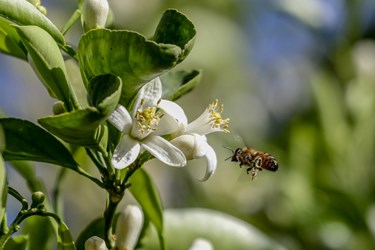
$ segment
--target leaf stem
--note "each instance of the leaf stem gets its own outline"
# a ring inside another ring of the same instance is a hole
[[[14,197],[16,199],[22,204],[22,209],[20,210],[27,210],[28,208],[28,203],[27,199],[22,196],[18,191],[13,188],[9,186],[8,187],[8,193]]]
[[[67,32],[73,25],[81,15],[81,11],[78,9],[76,9],[72,15],[64,26],[62,30],[61,31],[61,32],[64,36]]]

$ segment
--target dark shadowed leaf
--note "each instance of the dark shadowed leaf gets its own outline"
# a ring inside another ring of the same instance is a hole
[[[120,99],[122,86],[121,80],[120,78],[110,74],[106,74],[108,75],[103,75],[97,76],[91,79],[88,90],[90,99],[92,105],[98,108],[99,112],[105,116],[108,116],[116,107]]]
[[[23,160],[45,162],[59,165],[73,169],[76,169],[78,165],[63,144],[50,134],[36,125],[28,121],[14,118],[0,118],[0,124],[3,128],[5,135],[6,145],[3,156],[6,161],[17,160]]]
[[[201,71],[195,70],[190,71],[179,71],[169,72],[165,74],[160,77],[163,85],[163,98],[170,100],[176,100],[182,96],[182,95],[186,94],[195,88],[199,83],[201,79]]]

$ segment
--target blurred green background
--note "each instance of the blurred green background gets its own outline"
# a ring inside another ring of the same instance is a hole
[[[157,183],[165,208],[203,207],[218,210],[245,220],[288,249],[375,249],[375,40],[375,2],[371,0],[303,0],[299,1],[285,0],[242,1],[238,0],[176,0],[172,1],[154,0],[109,0],[116,28],[131,29],[151,36],[161,15],[166,8],[177,8],[193,21],[198,31],[194,49],[179,68],[203,70],[203,80],[195,90],[178,101],[192,121],[217,97],[225,106],[223,116],[231,119],[230,126],[231,134],[215,134],[207,137],[216,151],[219,165],[216,173],[207,183],[197,181],[204,173],[205,160],[190,161],[187,168],[177,169],[159,165],[145,166]],[[0,54],[0,107],[10,116],[36,121],[39,117],[51,114],[53,101],[26,62]],[[74,235],[104,210],[105,194],[93,184],[70,172],[64,182],[64,192],[66,220]],[[254,182],[239,165],[226,160],[232,153],[224,147],[237,148],[246,145],[270,153],[278,159],[280,167],[277,173],[262,171]],[[43,0],[42,4],[48,8],[48,17],[61,29],[76,7],[76,1]],[[39,176],[46,182],[47,188],[52,188],[58,168],[40,163],[37,167]],[[9,169],[9,181],[12,186],[19,188],[24,195],[29,195],[23,179]],[[78,23],[67,35],[67,40],[76,45],[82,31]],[[19,206],[12,199],[7,206]],[[133,201],[129,195],[122,205]]]

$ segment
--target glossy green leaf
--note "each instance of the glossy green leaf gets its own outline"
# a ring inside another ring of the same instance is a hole
[[[194,44],[194,38],[196,34],[195,28],[192,22],[183,14],[174,9],[170,9],[165,11],[158,25],[155,33],[152,40],[156,41],[157,43],[164,44],[174,44],[178,46],[182,49],[182,53],[179,57],[179,61],[184,60],[191,50]]]
[[[29,237],[25,235],[19,235],[14,237],[13,237],[8,240],[4,248],[4,250],[27,250],[31,248],[28,248]]]
[[[2,222],[4,217],[6,214],[6,205],[8,189],[8,185],[7,180],[5,166],[3,158],[0,152],[0,196],[1,194],[0,201],[0,223]]]
[[[97,76],[91,79],[88,90],[90,99],[92,105],[96,107],[102,115],[107,116],[115,109],[120,99],[122,86],[122,83],[120,78],[110,74],[106,74],[108,75],[103,75]]]
[[[28,59],[34,70],[42,82],[49,92],[51,96],[61,100],[65,105],[68,110],[72,110],[72,108],[75,104],[75,102],[69,81],[67,75],[63,58],[58,46],[48,32],[36,26],[17,26],[16,28],[29,54]]]
[[[56,242],[56,234],[55,227],[53,223],[51,218],[48,217],[32,216],[26,219],[22,224],[21,228],[22,235],[28,236],[29,240],[29,249],[48,250],[54,249]]]
[[[201,79],[201,71],[194,70],[190,71],[181,71],[169,72],[165,74],[160,77],[163,85],[163,98],[170,100],[175,100],[186,94],[195,88],[199,83]]]
[[[88,147],[93,147],[95,148],[99,146],[106,148],[107,138],[108,134],[106,126],[100,124],[106,119],[103,115],[99,113],[97,109],[93,107],[53,116],[49,116],[39,119],[38,122],[46,129],[53,134],[67,142],[78,145]]]
[[[97,218],[90,223],[79,235],[76,241],[76,248],[79,250],[85,250],[84,247],[85,241],[91,237],[93,236],[97,236],[103,239],[104,239],[104,221],[103,217],[99,217],[101,218]]]
[[[165,236],[168,245],[168,249],[179,250],[188,249],[195,239],[202,238],[210,242],[215,250],[227,250],[229,249],[244,250],[254,249],[259,250],[276,250],[287,249],[278,244],[251,225],[234,217],[214,210],[202,209],[197,208],[195,209],[165,210]],[[157,245],[157,236],[154,229],[150,226],[149,230],[140,242],[141,247],[136,249],[155,250],[159,249]]]
[[[122,30],[95,29],[88,32],[82,36],[79,42],[77,57],[81,66],[81,72],[86,85],[93,77],[106,74],[112,74],[121,78],[123,85],[121,99],[120,103],[126,106],[145,83],[172,68],[184,59],[189,52],[192,43],[195,37],[194,25],[182,14],[176,11],[170,10],[166,12],[168,22],[165,20],[159,24],[155,40],[166,41],[158,43],[147,39],[143,36],[135,32]],[[172,27],[176,33],[174,36],[168,36],[168,40],[164,35],[167,27],[163,27],[173,22],[176,21],[176,25]],[[168,13],[172,11],[174,15],[168,15]]]
[[[19,25],[34,25],[39,27],[47,31],[53,38],[57,42],[62,45],[64,45],[65,41],[63,36],[57,27],[44,15],[34,6],[30,3],[24,0],[0,0],[0,16],[1,16]]]
[[[160,241],[160,245],[163,250],[165,245],[163,233],[163,208],[161,202],[160,197],[152,180],[148,174],[141,168],[136,171],[130,178],[131,187],[129,189],[131,193],[141,206],[144,213],[155,227],[157,231]]]
[[[0,19],[0,52],[4,53],[26,60],[27,58],[27,52],[16,30],[12,25],[11,27],[11,23],[5,19],[1,18]]]
[[[36,125],[28,121],[14,118],[0,118],[0,124],[3,128],[5,135],[6,143],[6,147],[3,153],[3,156],[6,161],[17,160],[23,160],[45,162],[59,165],[73,169],[77,169],[78,165],[63,144],[50,134]]]
[[[75,244],[72,236],[69,229],[65,223],[64,222],[60,222],[58,225],[58,240],[57,238],[58,244],[58,250],[76,250]]]

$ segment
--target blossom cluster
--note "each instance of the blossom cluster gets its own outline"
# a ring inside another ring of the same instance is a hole
[[[188,160],[200,158],[205,158],[207,162],[207,167],[205,175],[201,180],[205,181],[214,174],[217,164],[217,160],[215,151],[207,142],[206,135],[215,132],[229,132],[228,127],[229,119],[224,119],[220,116],[223,110],[223,105],[219,105],[218,100],[216,100],[206,108],[204,112],[195,120],[189,123],[187,118],[182,108],[174,102],[162,99],[162,84],[159,78],[155,78],[146,84],[140,89],[130,112],[123,106],[119,105],[113,113],[109,116],[108,121],[123,134],[122,139],[115,149],[112,159],[113,166],[117,169],[123,169],[132,164],[143,150],[147,151],[160,161],[170,166],[178,167],[182,167],[186,165]]]

